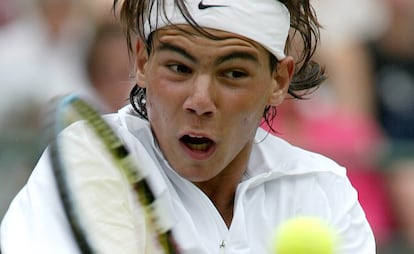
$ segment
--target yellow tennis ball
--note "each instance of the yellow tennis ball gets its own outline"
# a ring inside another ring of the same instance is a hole
[[[273,253],[278,254],[334,254],[337,243],[337,236],[333,229],[323,220],[315,217],[297,217],[289,220],[284,223],[277,229],[272,237],[272,245]]]

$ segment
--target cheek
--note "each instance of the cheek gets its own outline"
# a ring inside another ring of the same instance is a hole
[[[171,89],[172,85],[161,81],[162,80],[154,80],[149,81],[147,88],[147,110],[149,119],[155,124],[161,128],[165,128],[167,124],[168,125],[172,124],[172,120],[177,117],[179,109],[180,111],[181,96],[179,92],[173,89]]]
[[[168,99],[163,96],[162,91],[160,94],[159,90],[155,93],[153,92],[157,90],[149,86],[147,89],[147,108],[148,116],[151,121],[159,121],[159,119],[164,119],[168,121],[168,111],[168,107],[165,105],[168,104]]]
[[[244,133],[255,133],[255,132],[257,128],[260,124],[262,118],[263,110],[257,110],[253,112],[252,112],[249,114],[243,116],[241,123],[241,128],[242,128]]]
[[[247,127],[248,126],[254,125],[258,125],[259,121],[260,121],[261,117],[258,116],[258,114],[253,114],[255,115],[247,116],[246,116],[243,118],[242,125]]]
[[[163,94],[163,90],[160,86],[159,80],[153,78],[149,78],[146,83],[146,91],[147,109],[148,115],[150,119],[151,120],[159,114],[163,112],[162,107],[163,109],[163,103],[164,99]],[[148,77],[155,77],[156,74],[150,71],[148,71]]]
[[[256,129],[260,124],[263,114],[266,105],[265,98],[252,98],[252,95],[247,97],[243,97],[245,98],[239,102],[241,103],[234,103],[234,109],[232,115],[237,118],[235,125],[237,125],[241,132],[245,133],[252,133],[256,131]]]
[[[262,91],[258,92],[250,93],[250,96],[245,99],[244,104],[245,110],[241,113],[244,115],[243,122],[243,123],[248,124],[252,122],[257,123],[261,120],[265,109],[268,104],[268,100],[269,96],[267,94],[266,96],[266,91]],[[257,94],[262,96],[251,96],[253,94]]]

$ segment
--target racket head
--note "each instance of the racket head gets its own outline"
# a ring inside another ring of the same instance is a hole
[[[76,241],[82,253],[179,253],[172,246],[170,239],[171,233],[169,226],[161,230],[157,224],[161,219],[154,202],[155,198],[145,179],[146,175],[145,171],[139,169],[127,150],[115,133],[95,109],[83,100],[75,95],[70,95],[56,99],[51,114],[52,119],[51,123],[53,138],[50,144],[50,159],[64,210]]]

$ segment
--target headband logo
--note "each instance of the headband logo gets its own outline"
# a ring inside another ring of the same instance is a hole
[[[201,0],[198,6],[198,9],[203,10],[208,8],[219,7],[227,7],[227,5],[217,5],[203,4],[203,0],[202,2]]]

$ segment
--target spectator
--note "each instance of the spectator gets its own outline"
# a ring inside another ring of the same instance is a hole
[[[379,158],[382,152],[383,142],[383,132],[375,116],[371,113],[369,96],[373,97],[373,90],[362,84],[367,77],[362,77],[363,65],[369,66],[369,62],[358,58],[364,53],[359,50],[348,51],[355,41],[364,41],[377,35],[383,30],[382,26],[387,19],[388,15],[378,15],[378,13],[388,13],[380,1],[365,1],[361,4],[356,1],[330,1],[326,3],[322,0],[316,7],[321,14],[321,21],[326,30],[322,37],[322,46],[316,56],[319,61],[326,64],[329,78],[319,89],[316,93],[308,96],[308,100],[297,103],[287,102],[278,107],[278,117],[273,124],[277,134],[293,143],[303,147],[323,154],[335,159],[348,169],[348,175],[352,183],[359,193],[359,199],[379,243],[387,241],[391,236],[393,224],[393,217],[385,181],[378,165]],[[341,9],[350,15],[331,15],[335,9]],[[357,3],[359,7],[356,13],[351,10]],[[376,13],[375,18],[370,13]]]
[[[80,2],[71,0],[38,0],[36,1],[16,1],[10,2],[14,8],[14,18],[10,19],[0,27],[0,141],[0,217],[1,219],[8,204],[27,179],[42,148],[41,132],[42,126],[40,118],[45,105],[55,95],[72,91],[85,94],[90,94],[82,70],[82,63],[86,47],[93,27],[83,15],[79,6]]]
[[[414,220],[412,219],[414,198],[414,101],[412,97],[414,93],[414,0],[386,0],[377,2],[386,6],[385,22],[381,26],[380,33],[369,37],[356,36],[342,44],[340,48],[331,47],[328,53],[332,62],[328,64],[331,68],[329,73],[333,82],[332,86],[342,112],[353,115],[357,113],[377,125],[382,137],[379,143],[385,144],[380,151],[375,151],[381,160],[377,160],[376,168],[384,170],[383,175],[379,175],[384,183],[385,196],[390,201],[381,206],[380,212],[386,212],[390,218],[388,223],[393,223],[385,237],[376,237],[379,241],[379,253],[414,253]],[[365,152],[371,152],[382,145],[371,144]],[[373,202],[380,192],[374,191],[368,200]],[[366,210],[369,218],[369,212],[362,199],[361,204]],[[379,17],[376,11],[370,11]],[[370,176],[367,181],[373,181]],[[361,195],[366,192],[360,190]],[[372,224],[375,232],[375,224]]]
[[[130,63],[124,36],[121,26],[116,21],[106,20],[98,25],[96,34],[87,56],[87,71],[92,87],[102,106],[102,111],[107,112],[115,112],[123,106],[128,103],[129,92],[132,88],[129,78]]]

